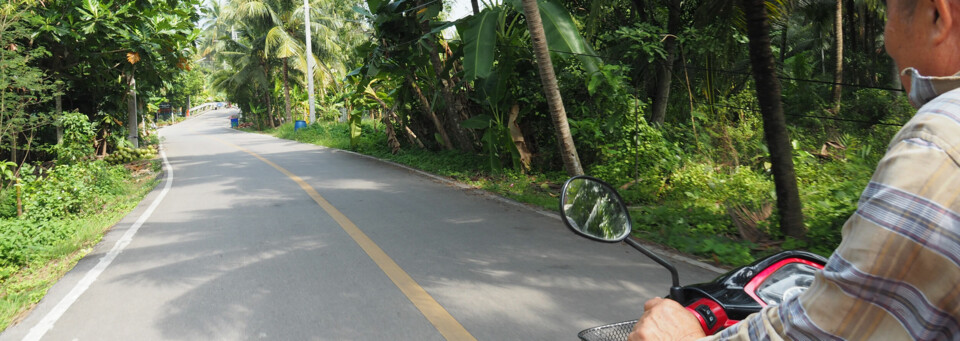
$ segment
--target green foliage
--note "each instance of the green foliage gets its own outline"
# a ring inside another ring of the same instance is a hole
[[[649,63],[659,60],[666,60],[666,52],[662,43],[662,39],[663,29],[650,23],[639,22],[631,26],[622,27],[612,33],[606,33],[602,39],[622,42],[626,41],[630,44],[623,44],[628,51],[622,55],[626,58],[646,60]]]
[[[101,161],[94,161],[58,166],[46,173],[45,177],[39,178],[34,181],[26,183],[23,190],[25,217],[31,220],[46,220],[96,212],[104,203],[99,199],[107,195],[116,195],[122,186],[124,181],[130,177],[123,167],[109,165]]]
[[[599,66],[602,62],[599,58],[595,57],[596,53],[581,35],[573,19],[568,11],[560,4],[554,0],[548,0],[544,1],[537,1],[548,46],[551,50],[565,53],[564,57],[572,55],[577,57],[581,62],[588,75],[598,72]]]
[[[486,9],[479,15],[474,17],[465,23],[457,27],[464,42],[464,67],[465,73],[464,78],[469,81],[479,78],[485,78],[490,76],[494,65],[494,54],[496,49],[497,27],[501,13],[499,8]]]
[[[744,243],[725,207],[737,205],[753,208],[775,204],[770,164],[749,63],[743,13],[733,2],[683,3],[678,7],[646,2],[549,0],[538,1],[575,145],[587,173],[614,183],[632,205],[643,205],[648,212],[643,236],[728,264],[741,264],[778,247]],[[538,185],[524,180],[561,170],[562,163],[523,16],[517,0],[494,2],[481,13],[456,22],[460,39],[446,39],[437,33],[454,24],[443,20],[439,3],[406,1],[367,0],[365,8],[360,1],[314,1],[322,6],[340,6],[369,25],[358,40],[315,49],[323,68],[313,74],[333,79],[320,87],[320,122],[296,133],[288,125],[278,128],[280,136],[366,153],[464,179],[511,197],[538,200]],[[773,22],[771,35],[791,138],[797,141],[794,155],[810,240],[786,240],[777,233],[777,211],[757,226],[784,248],[801,247],[824,253],[838,245],[840,224],[854,211],[858,196],[884,146],[897,128],[877,123],[903,123],[912,114],[903,96],[890,91],[857,87],[898,87],[892,61],[878,56],[883,14],[860,2],[842,24],[858,32],[847,36],[842,111],[826,111],[832,90],[834,60],[833,19],[829,4],[811,2],[769,7]],[[232,14],[211,27],[214,32],[242,26],[237,40],[226,41],[211,33],[203,43],[217,46],[219,66],[226,66],[213,82],[264,127],[281,108],[279,60],[271,56],[284,45],[266,33],[278,23]],[[677,40],[664,125],[649,126],[643,117],[656,100],[667,54],[667,33]],[[378,129],[383,119],[371,123],[363,115],[388,109],[397,115],[388,117],[403,148],[394,156],[386,146],[387,137]],[[533,167],[525,177],[518,172],[516,147],[509,128],[518,128],[533,157]],[[290,57],[293,95],[303,106],[303,66]],[[438,131],[445,129],[454,145],[468,144],[472,153],[434,152],[445,147]],[[341,117],[332,102],[348,111],[348,123],[325,123]],[[669,18],[679,13],[683,27],[668,27]],[[348,27],[342,16],[321,24],[328,29],[334,21]],[[513,108],[519,108],[515,126],[509,125]],[[821,153],[823,146],[842,146]]]
[[[620,192],[626,201],[638,203],[650,203],[657,202],[663,188],[671,173],[680,165],[681,159],[678,148],[664,138],[658,130],[648,125],[641,119],[633,129],[625,129],[627,133],[634,132],[633,136],[627,136],[624,140],[611,142],[605,145],[597,162],[590,170],[591,174],[618,184],[626,183],[635,181],[637,183]]]
[[[875,124],[880,123],[904,123],[911,117],[915,111],[910,105],[905,96],[898,96],[893,94],[889,91],[877,89],[860,89],[852,94],[852,99],[843,102],[841,110],[845,118],[866,122],[866,123],[857,122],[856,128],[863,129],[872,129]]]
[[[752,245],[722,232],[730,229],[731,223],[727,217],[717,213],[710,207],[691,205],[684,207],[677,205],[664,205],[662,206],[646,206],[630,213],[634,219],[635,235],[656,241],[678,249],[683,252],[705,257],[709,260],[718,263],[734,265],[744,265],[756,260],[751,253]]]
[[[852,138],[846,138],[847,147],[845,155],[841,158],[824,161],[802,150],[796,153],[795,164],[804,207],[805,223],[808,229],[809,250],[828,255],[841,241],[841,226],[855,213],[861,192],[865,189],[885,147],[884,142],[874,141],[857,141]]]
[[[41,251],[74,237],[78,223],[72,219],[98,213],[112,202],[114,198],[126,192],[130,178],[129,172],[118,166],[110,166],[100,161],[56,166],[43,177],[26,177],[23,189],[25,215],[21,218],[15,218],[15,202],[10,199],[9,190],[3,191],[0,210],[4,215],[0,220],[0,270],[18,269],[28,264],[37,257],[41,257]],[[0,272],[0,282],[7,278]]]
[[[57,122],[63,129],[63,143],[54,147],[60,164],[72,164],[78,162],[85,157],[94,154],[93,141],[95,133],[95,125],[89,121],[86,115],[74,111],[65,113]]]
[[[22,0],[12,0],[0,4],[0,140],[6,141],[22,132],[29,131],[51,123],[51,114],[37,110],[37,106],[48,100],[53,91],[53,84],[44,70],[35,65],[36,60],[45,57],[49,52],[43,47],[24,43],[30,39],[32,32],[27,24],[29,20],[35,19],[35,15],[30,10],[30,3]]]
[[[147,174],[135,179],[125,170],[114,166],[117,172],[109,171],[107,176],[98,178],[96,182],[86,184],[96,189],[95,201],[102,204],[80,215],[54,219],[33,217],[24,219],[5,217],[0,220],[0,329],[5,328],[21,313],[37,303],[54,283],[62,276],[99,241],[105,231],[125,216],[158,181]],[[25,182],[34,182],[30,167],[26,166],[20,169]],[[9,211],[13,203],[0,199],[0,211]],[[103,166],[102,162],[98,165],[84,165],[80,163],[69,167],[99,168]],[[155,165],[154,172],[159,171]]]

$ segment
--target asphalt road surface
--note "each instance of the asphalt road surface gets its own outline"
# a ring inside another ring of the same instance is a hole
[[[172,171],[150,195],[56,286],[29,316],[0,335],[0,340],[470,340],[575,340],[578,330],[638,317],[646,299],[667,294],[670,274],[628,246],[593,242],[573,235],[553,214],[548,214],[376,160],[341,151],[228,129],[230,110],[218,110],[161,130],[165,153]],[[717,273],[675,261],[684,284],[711,280]]]

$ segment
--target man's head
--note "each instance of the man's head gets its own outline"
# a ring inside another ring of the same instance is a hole
[[[887,22],[884,36],[886,50],[895,61],[900,70],[910,67],[917,69],[920,74],[927,76],[948,76],[960,72],[960,0],[887,0]],[[909,79],[903,79],[903,83],[909,91]]]

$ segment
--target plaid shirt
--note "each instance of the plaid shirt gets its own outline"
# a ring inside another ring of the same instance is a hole
[[[769,306],[738,324],[706,339],[757,340],[795,339],[800,340],[874,339],[891,340],[917,339],[924,340],[960,340],[960,199],[960,88],[938,95],[925,94],[929,100],[895,137],[860,200],[856,212],[842,228],[843,241],[807,291],[776,306]],[[916,91],[934,91],[935,86],[927,86]]]

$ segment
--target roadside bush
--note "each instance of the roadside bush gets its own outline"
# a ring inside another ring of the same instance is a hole
[[[111,166],[102,161],[96,161],[67,165],[59,165],[47,173],[46,177],[25,184],[23,192],[24,214],[30,219],[44,220],[63,217],[71,215],[95,212],[104,203],[102,197],[119,194],[122,190],[122,183],[129,179],[129,173],[121,166]]]
[[[893,95],[890,91],[877,89],[860,89],[853,93],[853,99],[842,102],[842,110],[844,117],[860,121],[871,122],[869,123],[861,123],[857,122],[850,124],[862,129],[869,129],[876,123],[893,123],[897,124],[904,123],[916,112],[910,105],[905,96],[899,96]]]
[[[619,141],[611,141],[603,145],[599,153],[598,160],[592,167],[588,169],[588,173],[618,186],[628,183],[633,184],[620,191],[625,200],[631,203],[651,203],[659,201],[664,187],[670,176],[681,164],[681,151],[677,146],[664,139],[660,131],[648,125],[641,117],[634,127],[625,128],[627,135]]]
[[[662,206],[644,206],[631,213],[635,221],[635,234],[643,238],[676,248],[680,251],[708,258],[716,263],[721,263],[735,265],[743,265],[751,262],[755,259],[751,252],[752,245],[735,237],[722,233],[732,229],[732,223],[725,214],[720,214],[710,207],[694,205],[664,205]]]
[[[0,224],[0,269],[7,268],[18,268],[28,264],[30,262],[42,259],[43,250],[54,245],[58,242],[69,238],[73,233],[75,224],[70,224],[61,220],[43,220],[1,219]],[[0,280],[4,277],[0,273]]]
[[[60,119],[59,123],[63,129],[63,143],[55,146],[54,149],[57,155],[57,161],[61,164],[72,164],[80,161],[81,159],[94,153],[93,145],[93,141],[95,133],[95,125],[89,121],[87,115],[75,111],[64,113]]]
[[[796,153],[795,160],[796,170],[804,208],[805,224],[808,230],[807,236],[810,243],[805,244],[798,242],[800,246],[805,246],[812,251],[828,256],[840,243],[842,226],[856,210],[860,195],[865,188],[885,148],[876,148],[871,145],[855,141],[847,141],[849,145],[843,158],[823,160],[807,152],[801,150]]]
[[[16,218],[15,201],[11,199],[12,189],[3,190],[0,211],[4,213],[4,218],[0,218],[0,282],[9,275],[31,262],[44,260],[46,251],[74,237],[79,224],[75,219],[100,213],[104,207],[113,202],[117,196],[122,195],[130,178],[129,172],[121,166],[111,166],[102,161],[95,161],[56,166],[42,177],[36,178],[28,177],[23,186],[24,217]]]

